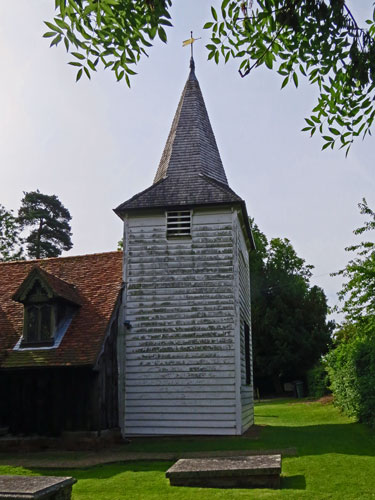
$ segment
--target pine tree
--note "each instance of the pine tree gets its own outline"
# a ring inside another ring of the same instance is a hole
[[[26,239],[28,257],[37,258],[55,257],[61,255],[62,251],[66,251],[71,249],[73,245],[71,239],[71,228],[70,224],[71,216],[69,212],[55,195],[45,195],[38,190],[25,193],[21,202],[21,206],[18,213],[18,220],[22,229],[29,227],[31,232]]]
[[[7,261],[21,259],[22,257],[22,239],[19,237],[20,229],[18,222],[12,211],[8,211],[4,206],[0,205],[0,261]]]

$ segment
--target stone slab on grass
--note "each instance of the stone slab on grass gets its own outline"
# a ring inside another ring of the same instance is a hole
[[[171,486],[186,486],[203,487],[226,488],[252,488],[256,487],[265,488],[280,488],[281,460],[281,454],[275,455],[243,456],[238,457],[218,458],[180,459],[166,472],[166,477],[169,478]]]
[[[71,500],[72,485],[76,483],[76,479],[69,477],[39,476],[22,476],[0,475],[0,500],[31,500],[35,499],[56,500]]]

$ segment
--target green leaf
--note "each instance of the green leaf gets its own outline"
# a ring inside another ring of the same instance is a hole
[[[158,32],[159,38],[165,43],[167,43],[167,36],[165,30],[161,27],[159,27]]]
[[[329,128],[330,132],[334,134],[335,135],[340,135],[340,133],[337,129],[330,127]]]
[[[53,24],[49,22],[45,21],[44,23],[52,30],[61,34],[63,34],[63,31],[59,28]]]
[[[212,5],[211,8],[212,15],[216,22],[218,19],[218,17],[216,11]]]
[[[84,55],[77,52],[71,52],[72,55],[77,58],[81,60],[84,60],[86,57]]]
[[[82,71],[82,67],[77,73],[76,77],[76,81],[77,83],[80,79],[82,75],[83,69]]]
[[[54,19],[57,25],[61,28],[67,30],[69,29],[69,25],[62,20],[58,18],[56,18]]]
[[[298,77],[296,72],[294,72],[293,75],[293,79],[296,89],[298,86]]]
[[[269,51],[265,54],[264,61],[266,65],[269,69],[272,69],[273,65],[273,58],[274,60],[272,53],[270,53]]]
[[[50,45],[50,47],[57,45],[61,40],[62,39],[62,35],[60,34],[58,34],[52,41]]]
[[[282,90],[288,83],[289,81],[289,76],[287,76],[283,81],[281,87]]]
[[[214,24],[213,22],[207,22],[203,27],[203,29],[207,29],[211,28]]]

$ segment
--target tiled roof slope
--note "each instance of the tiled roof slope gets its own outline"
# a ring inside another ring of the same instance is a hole
[[[122,252],[107,253],[29,261],[22,261],[6,263],[0,263],[0,368],[51,366],[71,366],[94,365],[100,352],[109,322],[121,289],[122,279]],[[36,266],[57,279],[53,281],[56,287],[59,279],[74,286],[79,296],[81,305],[77,311],[59,347],[52,349],[12,350],[22,334],[23,324],[23,305],[11,299],[14,294],[30,272]]]
[[[195,75],[194,62],[191,60],[191,70],[180,100],[163,154],[152,186],[132,197],[114,210],[118,215],[127,210],[159,207],[232,203],[243,201],[229,187],[198,81]]]

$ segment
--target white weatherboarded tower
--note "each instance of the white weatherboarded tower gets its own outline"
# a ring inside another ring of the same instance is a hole
[[[115,211],[124,220],[124,276],[123,321],[126,326],[119,345],[121,426],[124,435],[240,435],[253,423],[253,397],[251,348],[249,251],[254,247],[244,201],[229,187],[194,68],[193,58],[190,64],[191,70],[180,100],[166,145],[152,186],[120,205]]]

